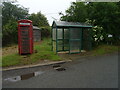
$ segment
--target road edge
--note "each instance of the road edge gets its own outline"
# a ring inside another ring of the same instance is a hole
[[[40,64],[30,65],[20,66],[7,68],[2,68],[2,70],[0,70],[1,71],[5,71],[14,70],[21,69],[32,68],[36,67],[47,66],[57,64],[61,64],[73,61],[71,60],[68,60],[64,61],[57,61],[46,63]]]

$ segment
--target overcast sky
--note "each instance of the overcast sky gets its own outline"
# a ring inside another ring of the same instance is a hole
[[[77,0],[17,0],[19,4],[27,8],[29,8],[29,13],[31,14],[32,13],[36,13],[40,11],[42,11],[40,12],[46,16],[49,23],[51,25],[54,19],[54,18],[58,20],[59,20],[60,17],[58,13],[60,12],[65,13],[65,11],[71,4],[71,2],[75,2]]]

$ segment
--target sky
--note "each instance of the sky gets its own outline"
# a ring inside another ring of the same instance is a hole
[[[65,10],[69,8],[71,4],[71,2],[75,2],[77,0],[17,0],[18,2],[17,3],[25,7],[25,8],[29,8],[29,14],[34,13],[38,13],[36,12],[42,11],[40,12],[46,16],[48,21],[51,26],[53,21],[54,20],[59,20],[60,19],[60,15],[57,13],[61,12],[65,14]]]

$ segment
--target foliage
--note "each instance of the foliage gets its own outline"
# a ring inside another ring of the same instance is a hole
[[[47,18],[40,12],[36,13],[38,14],[33,13],[27,18],[31,20],[32,20],[34,26],[36,26],[40,27],[41,31],[41,35],[42,39],[46,37],[49,37],[50,35],[50,27],[48,23]]]
[[[36,26],[41,27],[45,26],[49,26],[47,19],[41,12],[36,13],[38,14],[33,13],[27,18],[33,21],[33,25]]]
[[[50,37],[51,33],[51,28],[47,26],[45,27],[41,27],[41,31],[42,35],[41,33],[42,40],[43,39],[47,37]]]
[[[105,3],[107,2],[103,3],[90,3],[88,4],[89,18],[91,20],[95,20],[94,25],[99,25],[97,26],[103,27],[104,32],[103,37],[104,35],[104,42],[106,42],[108,37],[105,36],[108,34],[112,34],[113,36],[114,41],[118,40],[118,38],[120,35],[119,31],[120,27],[119,25],[120,19],[120,10],[119,10],[120,8],[117,6],[120,6],[116,4],[118,3],[109,2]]]
[[[18,35],[17,30],[17,22],[13,21],[9,21],[7,24],[3,25],[2,39],[3,45],[4,46],[8,44],[15,43],[17,43],[18,39],[17,33]]]
[[[28,15],[28,9],[23,7],[19,5],[15,5],[10,2],[3,2],[2,15],[2,21],[3,23],[2,24],[4,25],[10,22],[9,21],[9,20],[14,21],[12,20],[16,21],[21,19],[25,19]]]
[[[87,3],[81,2],[73,2],[70,7],[66,10],[66,14],[65,15],[60,13],[61,17],[61,20],[76,22],[85,22],[93,25],[94,26],[98,26],[96,27],[98,28],[93,28],[93,35],[94,39],[94,41],[97,36],[98,39],[97,40],[97,44],[99,40],[99,43],[104,43],[102,42],[106,43],[108,39],[107,35],[110,34],[114,35],[113,36],[112,41],[114,44],[118,42],[120,39],[119,40],[120,34],[120,30],[119,32],[120,26],[119,24],[120,20],[120,2],[102,2],[104,3],[98,2],[91,2]],[[101,41],[100,38],[102,35],[103,39]],[[96,35],[96,37],[95,38],[94,36]],[[96,29],[96,31],[94,30]]]
[[[3,31],[2,32],[2,38],[3,44],[2,42],[3,46],[5,46],[12,43],[17,43],[17,36],[18,38],[17,34],[18,36],[17,31],[17,21],[20,19],[25,19],[28,14],[28,9],[23,7],[21,7],[18,5],[11,4],[10,2],[3,2],[2,15],[2,25],[3,23],[2,27]]]
[[[66,10],[66,15],[63,15],[61,18],[61,20],[66,21],[79,22],[85,22],[87,15],[87,9],[84,3],[78,2],[80,3],[77,3],[73,2],[68,10]]]
[[[93,26],[92,36],[94,40],[93,39],[93,43],[96,47],[97,44],[98,46],[100,42],[104,39],[103,34],[104,36],[103,28],[99,26],[95,26],[94,28]]]

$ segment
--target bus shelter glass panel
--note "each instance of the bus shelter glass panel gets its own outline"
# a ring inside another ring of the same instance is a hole
[[[69,29],[65,28],[64,29],[64,39],[69,39]]]
[[[69,51],[69,39],[64,39],[64,45],[63,50],[65,51]]]
[[[81,29],[77,28],[74,28],[70,29],[70,39],[77,40],[75,39],[79,39],[80,41],[81,35]]]
[[[63,39],[63,29],[62,28],[58,28],[57,31],[57,39]]]
[[[58,51],[63,51],[63,40],[58,40],[57,42],[58,46],[57,44],[58,48]]]
[[[70,41],[70,53],[79,53],[80,51],[80,40],[74,40]]]
[[[64,37],[63,35],[64,39],[64,49],[63,47],[64,51],[69,51],[69,29],[68,28],[64,28]]]
[[[57,51],[63,51],[63,29],[61,28],[57,28]]]
[[[70,31],[70,53],[79,53],[81,49],[81,44],[83,43],[81,43],[82,29],[78,28],[71,28]]]
[[[56,28],[53,28],[52,31],[52,40],[56,40]]]

